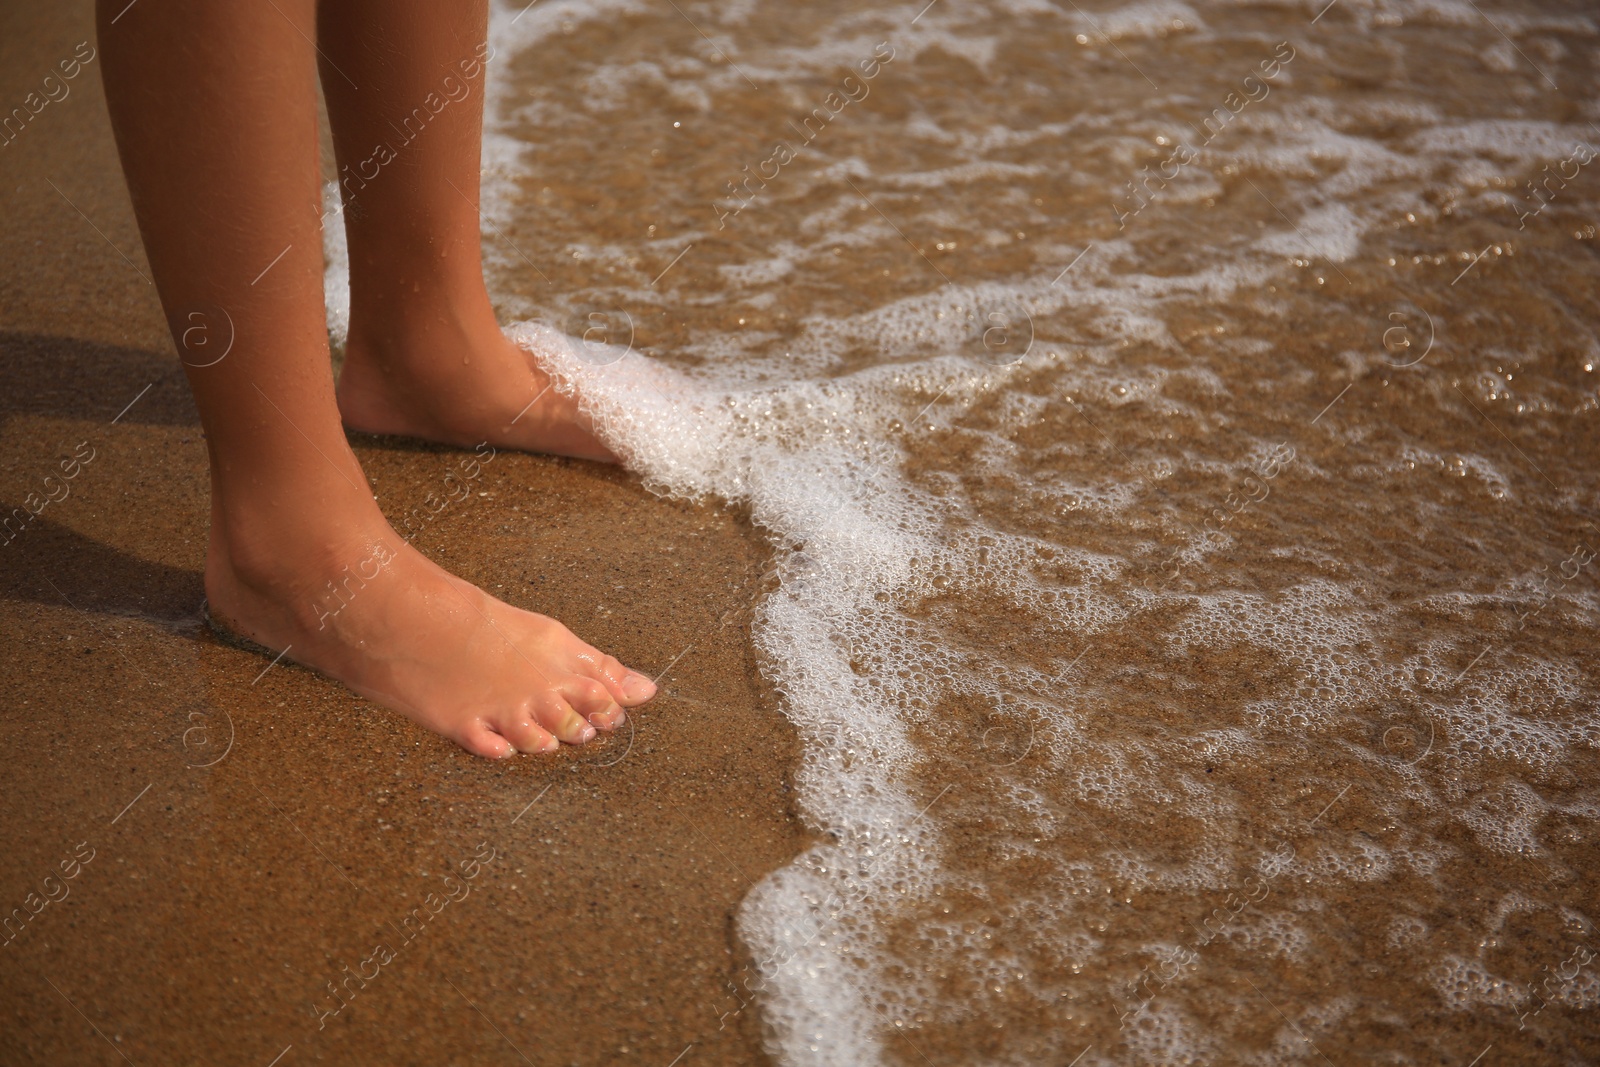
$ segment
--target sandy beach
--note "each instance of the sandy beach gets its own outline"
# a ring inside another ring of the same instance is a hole
[[[558,756],[488,763],[303,669],[218,641],[200,620],[208,499],[206,445],[158,305],[109,133],[87,5],[10,12],[0,30],[0,106],[27,106],[4,132],[0,397],[0,644],[5,678],[0,1063],[783,1064],[787,1067],[1587,1066],[1599,1058],[1600,500],[1600,18],[1545,0],[1031,2],[882,5],[544,0],[491,6],[481,217],[487,290],[511,335],[574,386],[623,467],[350,436],[382,510],[419,550],[510,603],[551,614],[663,686],[622,733]],[[334,346],[351,286],[341,226],[321,233]],[[397,153],[431,126],[426,98],[395,102]]]
[[[737,966],[731,913],[756,878],[791,858],[804,842],[789,799],[794,734],[754,683],[746,628],[766,560],[760,539],[730,510],[661,501],[626,473],[592,464],[501,453],[479,469],[468,496],[431,511],[461,453],[365,437],[354,444],[387,514],[422,550],[513,604],[543,610],[652,675],[665,670],[662,695],[611,740],[550,758],[486,762],[317,676],[219,643],[199,624],[207,491],[205,446],[145,266],[92,62],[0,154],[5,214],[0,349],[5,378],[0,454],[7,510],[86,441],[68,497],[51,503],[4,548],[0,629],[6,686],[0,884],[7,907],[31,916],[0,957],[0,1063],[671,1063],[762,1064],[755,1016],[727,991]],[[0,35],[4,99],[20,98],[94,32],[89,4],[9,8]]]

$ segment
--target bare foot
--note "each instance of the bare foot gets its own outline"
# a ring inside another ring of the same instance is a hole
[[[234,633],[275,650],[287,648],[287,657],[341,681],[359,694],[398,710],[478,755],[499,759],[515,752],[552,752],[560,742],[580,744],[626,721],[625,709],[652,698],[656,685],[580,640],[557,620],[511,607],[436,566],[389,528],[372,502],[345,502],[328,514],[336,537],[318,538],[273,526],[271,519],[228,529],[214,520],[204,580],[213,618]]]
[[[610,462],[616,458],[595,434],[573,398],[552,389],[549,377],[500,331],[484,299],[456,307],[412,308],[387,315],[378,324],[352,325],[337,391],[339,409],[346,427],[363,432],[409,436],[468,448],[485,441],[497,448],[546,453]]]

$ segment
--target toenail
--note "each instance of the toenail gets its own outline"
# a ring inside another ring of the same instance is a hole
[[[596,734],[596,730],[594,726],[589,723],[584,722],[579,733],[579,743],[585,743],[591,740]]]

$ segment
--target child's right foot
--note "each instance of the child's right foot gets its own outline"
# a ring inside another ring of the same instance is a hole
[[[438,567],[400,538],[378,514],[342,524],[326,545],[261,544],[261,537],[229,538],[214,517],[205,581],[211,613],[220,626],[339,680],[361,695],[404,713],[476,754],[493,758],[554,750],[560,742],[579,744],[626,721],[625,709],[648,701],[656,691],[654,683],[580,640],[555,619],[513,608]]]

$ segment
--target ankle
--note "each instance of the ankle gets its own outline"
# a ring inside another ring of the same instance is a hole
[[[209,594],[224,592],[221,585],[240,593],[277,597],[315,593],[330,581],[336,583],[372,570],[371,560],[385,566],[399,552],[402,541],[387,523],[370,498],[364,502],[348,500],[292,509],[278,505],[256,506],[253,501],[233,502],[229,508],[214,508],[207,553],[206,582]]]
[[[352,291],[347,348],[365,349],[363,354],[379,356],[386,360],[404,360],[435,343],[469,337],[487,327],[499,330],[493,309],[480,275],[453,268],[413,275],[399,272],[392,284]]]

